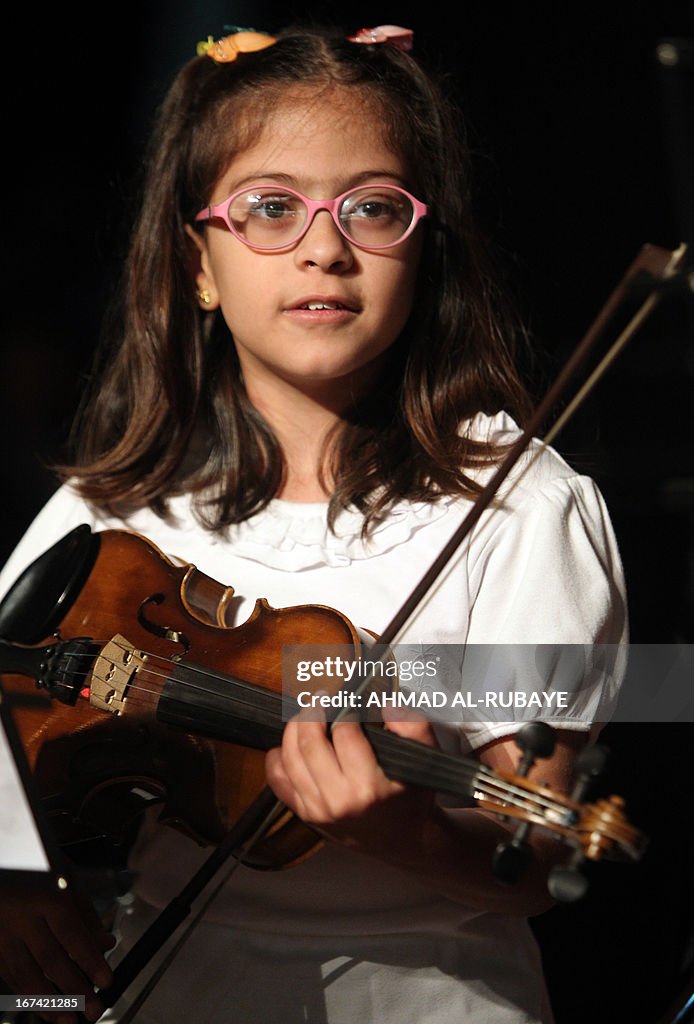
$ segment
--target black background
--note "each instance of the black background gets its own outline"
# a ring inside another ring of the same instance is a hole
[[[667,38],[694,40],[694,16],[686,3],[523,4],[474,1],[469,3],[382,4],[376,12],[365,5],[148,3],[111,8],[97,26],[62,9],[53,16],[6,16],[6,92],[3,325],[0,334],[0,465],[2,469],[0,564],[56,485],[48,467],[61,454],[125,246],[148,125],[173,71],[208,33],[219,37],[226,22],[271,30],[311,17],[357,27],[392,22],[415,28],[417,49],[452,77],[466,112],[475,161],[479,212],[498,248],[535,340],[542,370],[548,376],[576,343],[645,241],[673,249],[680,241],[694,242],[694,65],[662,66],[656,47]],[[676,992],[691,922],[692,800],[692,729],[687,726],[609,726],[604,734],[613,752],[607,785],[626,796],[631,817],[651,835],[650,853],[639,866],[603,865],[591,873],[591,892],[580,905],[551,912],[537,922],[559,1024],[586,1020],[658,1023]],[[641,643],[694,643],[694,302],[668,297],[603,381],[593,399],[557,442],[559,449],[598,480],[608,500],[627,570],[634,641]]]

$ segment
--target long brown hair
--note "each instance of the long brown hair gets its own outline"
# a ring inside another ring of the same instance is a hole
[[[143,199],[125,268],[120,309],[101,352],[97,386],[76,422],[76,462],[61,469],[91,503],[120,515],[148,506],[165,516],[170,496],[191,492],[195,514],[207,528],[218,531],[252,516],[279,492],[284,473],[283,455],[270,428],[246,397],[231,336],[219,312],[202,313],[195,299],[186,226],[209,200],[215,185],[233,158],[262,130],[263,116],[292,87],[355,89],[374,103],[388,144],[406,160],[417,196],[430,206],[412,315],[388,355],[376,393],[351,410],[331,448],[331,521],[342,506],[354,505],[365,514],[365,529],[402,498],[432,501],[443,493],[473,494],[477,488],[468,470],[498,454],[490,445],[467,438],[460,424],[476,413],[506,409],[521,420],[527,409],[527,396],[516,368],[517,321],[507,308],[473,219],[469,167],[460,118],[442,87],[411,56],[389,45],[358,45],[326,30],[294,29],[281,33],[277,45],[221,65],[202,55],[190,61],[177,76],[160,111],[148,157]]]

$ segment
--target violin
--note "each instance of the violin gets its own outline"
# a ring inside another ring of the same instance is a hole
[[[282,689],[283,646],[305,642],[346,646],[359,658],[362,643],[360,631],[339,611],[319,605],[274,609],[261,597],[246,622],[234,627],[225,621],[233,589],[218,583],[191,565],[176,565],[146,538],[122,530],[94,533],[83,525],[66,536],[25,571],[0,605],[0,635],[14,638],[0,641],[0,668],[9,694],[25,695],[29,688],[46,694],[46,705],[22,710],[16,724],[57,839],[65,845],[92,836],[124,832],[143,808],[156,799],[161,805],[160,819],[203,843],[218,843],[264,788],[264,751],[280,743],[284,725],[296,705]],[[585,804],[582,797],[597,769],[590,753],[574,792],[567,796],[525,778],[534,758],[552,753],[548,727],[538,722],[525,725],[525,755],[518,774],[494,771],[471,758],[461,758],[400,737],[369,721],[362,726],[386,775],[460,798],[472,798],[480,808],[547,830],[572,847],[580,859],[639,859],[645,838],[627,821],[619,796]],[[321,842],[319,835],[287,813],[243,861],[256,868],[278,868],[298,862]]]

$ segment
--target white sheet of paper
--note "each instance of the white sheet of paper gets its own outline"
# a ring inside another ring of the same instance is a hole
[[[39,833],[11,750],[4,726],[0,725],[0,869],[50,871],[50,865]]]

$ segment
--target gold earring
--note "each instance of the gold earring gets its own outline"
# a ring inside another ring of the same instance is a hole
[[[208,289],[202,289],[197,292],[197,296],[200,302],[208,306],[211,302],[211,295]]]

